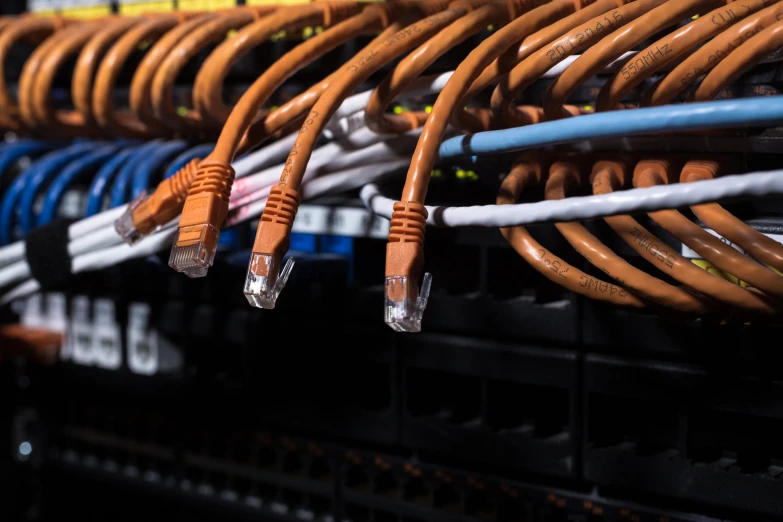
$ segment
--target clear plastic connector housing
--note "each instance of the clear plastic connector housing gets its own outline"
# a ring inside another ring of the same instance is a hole
[[[289,257],[283,269],[278,273],[277,263],[273,255],[253,253],[250,260],[245,283],[244,293],[250,305],[257,308],[274,309],[276,301],[288,280],[292,271],[295,262],[294,258]]]
[[[213,263],[219,237],[219,230],[208,223],[179,228],[177,239],[172,248],[168,263],[171,268],[192,278],[204,277]]]
[[[418,295],[414,298],[409,291],[416,286],[409,285],[409,278],[405,276],[399,276],[387,277],[385,281],[385,321],[394,331],[415,333],[421,331],[421,324],[423,313],[426,307],[431,285],[432,277],[430,273],[425,273]]]
[[[135,209],[151,196],[145,191],[144,191],[129,204],[128,208],[122,216],[115,221],[115,229],[120,237],[126,242],[131,245],[136,243],[148,234],[142,234],[137,228],[134,222],[133,216]],[[158,226],[149,233],[157,231],[161,226]]]

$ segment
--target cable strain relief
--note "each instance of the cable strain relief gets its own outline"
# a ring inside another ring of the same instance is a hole
[[[208,192],[216,195],[228,203],[235,174],[234,170],[229,164],[213,160],[208,159],[200,162],[197,173],[187,194],[191,196]]]
[[[170,178],[171,192],[178,201],[184,201],[198,173],[201,160],[196,158],[189,162],[179,170]]]
[[[666,159],[646,159],[638,162],[634,170],[633,177],[633,186],[636,188],[647,185],[646,180],[650,179],[654,180],[654,184],[668,184],[674,182],[672,163]]]
[[[285,225],[290,233],[301,199],[300,194],[296,191],[284,186],[277,185],[271,189],[263,212],[261,218],[261,224],[266,223],[272,223]]]
[[[719,162],[711,160],[689,160],[684,166],[680,174],[680,182],[683,183],[693,180],[691,178],[696,177],[696,179],[707,180],[718,178],[720,167]]]
[[[409,243],[410,242],[417,243],[423,248],[426,224],[426,220],[428,215],[426,208],[422,205],[418,203],[409,201],[410,202],[398,202],[394,203],[389,235],[389,242]]]
[[[617,159],[615,160],[600,160],[595,163],[590,174],[590,183],[592,184],[596,176],[603,171],[608,171],[613,179],[617,182],[618,186],[623,187],[627,184],[627,176],[630,169],[630,161],[627,159]]]
[[[324,16],[323,23],[324,27],[330,27],[337,24],[358,13],[362,10],[362,6],[360,3],[348,0],[336,0],[338,1],[317,2],[323,9]]]

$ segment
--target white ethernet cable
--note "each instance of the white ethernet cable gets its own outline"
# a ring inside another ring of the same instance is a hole
[[[73,237],[73,226],[82,222],[74,223],[69,230],[70,241],[67,246],[68,252],[71,258],[94,250],[109,247],[121,243],[121,239],[117,234],[113,226],[113,220],[109,220],[101,228],[84,233],[77,237]],[[0,269],[0,287],[8,285],[29,277],[32,273],[29,265],[23,255],[20,259],[5,266]],[[92,223],[98,223],[98,221]]]
[[[393,135],[383,135],[377,134],[364,127],[338,141],[330,142],[315,149],[308,164],[308,171],[316,171],[323,166],[327,166],[331,163],[337,161],[353,153],[381,142],[391,140],[398,137]],[[276,182],[279,178],[281,172],[285,165],[283,162],[290,151],[290,147],[278,164],[271,166],[235,182],[232,188],[232,200],[242,198]]]
[[[307,166],[302,183],[306,183],[315,178],[314,182],[318,181],[322,175],[346,169],[354,169],[356,165],[368,167],[373,164],[403,160],[409,162],[410,158],[422,129],[416,129],[405,134],[398,136],[388,136],[388,139],[348,153],[336,154],[341,147],[339,143],[325,145],[316,150]],[[229,205],[229,210],[267,198],[271,189],[277,182],[284,164],[280,164],[239,182],[240,187],[232,191],[232,195]],[[374,180],[363,176],[359,176],[366,184]],[[369,135],[379,136],[366,129],[362,130]],[[355,185],[350,188],[355,188],[361,185]],[[374,140],[366,140],[368,144]]]
[[[72,272],[77,273],[104,268],[115,265],[130,259],[151,255],[169,246],[175,235],[177,221],[175,220],[166,225],[157,233],[147,241],[135,246],[120,242],[102,249],[81,254],[72,258]],[[33,279],[28,279],[11,290],[0,298],[0,306],[15,300],[27,296],[40,290],[40,283]]]
[[[114,223],[128,210],[128,205],[123,205],[73,223],[68,230],[69,242],[69,252],[73,257],[85,253],[92,249],[104,247],[122,242],[122,238],[115,232]],[[276,165],[251,176],[257,169],[262,169],[286,158],[297,137],[295,132],[241,158],[233,163],[237,178],[247,178],[235,182],[235,193],[240,195],[249,193],[243,190],[246,181],[253,185],[252,179],[261,175],[259,188],[265,186],[267,177],[277,179],[283,164]],[[346,154],[385,140],[390,140],[396,137],[378,135],[365,128],[345,137],[338,142],[329,143],[317,149],[313,156],[323,159],[315,165],[322,165],[343,158],[343,165]],[[18,241],[0,249],[0,287],[13,283],[30,276],[30,269],[25,259],[26,249],[24,241]],[[94,236],[94,231],[102,231],[98,236]],[[84,236],[84,242],[76,241]],[[112,225],[105,230],[101,230],[108,225]]]
[[[69,240],[73,240],[85,235],[89,234],[107,225],[113,224],[115,220],[125,212],[127,205],[115,208],[76,222],[69,226],[68,231]],[[26,253],[26,249],[24,241],[18,241],[0,249],[0,266],[1,268],[24,259]]]
[[[427,225],[438,227],[478,227],[501,228],[549,222],[567,222],[599,218],[608,216],[686,207],[733,198],[783,195],[783,170],[736,175],[684,184],[675,184],[613,192],[608,194],[568,198],[563,200],[516,204],[461,207],[427,206],[428,215]],[[364,187],[360,196],[366,207],[378,215],[390,219],[395,201],[381,195],[377,185],[371,184]]]
[[[96,250],[79,253],[72,258],[72,273],[79,273],[102,269],[128,260],[147,256],[168,248],[176,235],[178,218],[164,225],[156,234],[133,246],[119,241]],[[334,193],[358,187],[369,181],[374,181],[393,172],[402,172],[409,160],[398,160],[351,168],[325,175],[303,185],[306,199],[329,193]],[[234,226],[260,216],[265,208],[266,198],[251,202],[231,212],[224,226]],[[0,306],[41,290],[37,280],[27,279],[15,287],[0,298]],[[113,232],[113,226],[107,226],[98,233]]]
[[[275,141],[232,162],[232,166],[235,171],[235,178],[241,178],[247,176],[278,162],[282,161],[287,157],[297,138],[297,133],[292,133]]]
[[[325,194],[341,192],[354,189],[409,166],[409,159],[398,159],[381,163],[369,164],[347,169],[322,176],[309,181],[303,181],[302,196],[305,200],[314,198]],[[266,199],[270,190],[275,185],[270,185],[257,192],[257,198],[231,210],[223,226],[231,227],[261,215],[266,205]]]

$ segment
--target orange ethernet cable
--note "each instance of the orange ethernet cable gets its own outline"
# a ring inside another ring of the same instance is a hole
[[[8,126],[13,129],[18,129],[22,127],[19,114],[19,109],[12,99],[5,74],[7,60],[11,48],[19,42],[30,40],[39,42],[48,40],[51,35],[67,27],[80,22],[70,19],[66,19],[58,16],[52,17],[40,17],[30,16],[16,19],[0,32],[0,113]]]
[[[195,78],[193,100],[195,109],[202,116],[221,126],[230,117],[231,109],[223,100],[223,84],[230,70],[238,61],[255,47],[269,39],[272,34],[281,29],[289,33],[304,26],[322,27],[324,31],[307,39],[269,67],[278,70],[281,77],[287,78],[308,64],[316,60],[343,43],[363,34],[372,34],[386,27],[394,19],[399,17],[410,3],[406,0],[366,6],[354,2],[344,1],[317,2],[285,13],[285,16],[264,18],[244,27],[233,36],[220,44],[203,63]]]
[[[650,218],[705,259],[720,269],[752,285],[765,294],[750,292],[754,297],[755,312],[767,315],[780,312],[780,303],[770,296],[779,298],[783,296],[783,278],[766,267],[743,255],[691,221],[677,210],[664,210],[649,213]],[[650,187],[675,182],[675,166],[669,160],[646,160],[638,163],[634,171],[633,180],[633,187]]]
[[[655,8],[667,0],[639,0],[629,3],[619,0],[614,7],[574,27],[527,58],[511,70],[499,83],[492,95],[491,108],[496,115],[504,120],[508,126],[516,126],[534,123],[528,113],[523,113],[515,109],[512,101],[548,70],[572,55],[580,53],[613,32]],[[579,59],[571,67],[577,66]]]
[[[783,272],[783,245],[749,226],[736,217],[718,203],[691,206],[691,210],[703,224],[741,248],[753,258],[779,272]],[[723,173],[721,162],[710,160],[691,160],[685,164],[680,175],[680,183],[696,182],[716,178]]]
[[[640,255],[642,259],[673,279],[714,300],[728,309],[732,309],[751,314],[759,308],[765,308],[764,304],[748,291],[728,281],[703,270],[684,257],[632,217],[628,215],[616,215],[602,218],[624,242]],[[595,163],[590,176],[594,195],[599,195],[612,193],[629,185],[633,166],[624,161],[612,160],[603,160]]]
[[[220,227],[225,218],[234,174],[230,164],[245,127],[237,126],[230,120],[224,127],[214,151],[208,158],[201,162],[198,174],[192,185],[180,219],[178,237],[171,254],[169,263],[175,270],[183,272],[192,277],[203,277],[212,263]],[[443,10],[408,26],[371,50],[368,54],[363,54],[344,67],[339,74],[333,75],[334,82],[319,99],[299,133],[299,140],[312,137],[313,132],[309,132],[316,123],[325,124],[328,117],[322,122],[321,117],[327,115],[316,107],[323,102],[339,104],[346,90],[348,94],[368,75],[388,61],[402,54],[434,35],[454,20],[465,14],[465,8]],[[284,252],[287,233],[294,215],[286,209],[291,201],[299,202],[294,192],[287,192],[276,186],[272,191],[262,223],[269,222],[271,227],[281,232],[277,247]],[[253,118],[254,112],[246,114],[234,108],[238,119]],[[298,141],[295,150],[304,149]],[[329,92],[336,93],[329,99],[325,99]],[[276,216],[272,221],[268,221],[272,215]]]
[[[783,3],[777,3],[748,17],[741,22],[730,27],[687,57],[659,81],[642,95],[642,106],[658,106],[668,104],[676,97],[737,49],[745,42],[754,37],[768,27],[778,22],[783,15]]]
[[[92,118],[99,127],[115,135],[128,138],[146,138],[156,136],[160,129],[153,129],[128,111],[116,110],[114,106],[115,87],[121,72],[131,55],[143,45],[149,45],[181,23],[199,16],[185,13],[176,13],[144,18],[119,37],[107,51],[98,65],[91,83],[93,92],[75,95],[74,102],[84,115]]]
[[[552,120],[570,116],[563,109],[570,94],[585,81],[599,72],[607,65],[648,38],[660,31],[680,21],[730,3],[733,0],[669,0],[604,38],[589,49],[550,86],[546,93],[543,105],[547,119]]]
[[[647,303],[621,286],[596,278],[571,265],[538,243],[523,226],[501,228],[501,233],[518,254],[536,270],[551,281],[577,294],[596,300],[619,306],[637,309],[649,308]],[[519,199],[523,191],[541,183],[547,164],[529,155],[523,155],[516,159],[509,174],[503,181],[496,201],[498,205],[515,204]],[[405,331],[419,331],[409,324]],[[419,329],[421,316],[417,317]],[[425,300],[427,294],[422,291]]]
[[[244,152],[247,148],[240,140],[260,108],[276,88],[299,68],[309,63],[311,51],[317,53],[319,49],[335,45],[345,37],[347,30],[355,30],[354,20],[358,18],[362,23],[371,18],[370,29],[377,23],[386,28],[358,54],[363,54],[395,34],[404,26],[400,18],[415,16],[406,9],[412,4],[401,2],[367,6],[361,13],[304,42],[288,53],[269,68],[254,82],[235,107],[225,127],[222,140],[233,139],[232,147],[238,147],[238,152]],[[144,201],[136,201],[117,222],[117,230],[124,239],[132,243],[157,230],[170,219],[180,213],[199,164],[190,164],[175,175],[183,179],[165,187],[161,186]],[[264,118],[271,120],[272,130],[257,138],[251,145],[257,146],[267,139],[287,134],[300,126],[302,121],[296,112],[307,112],[323,90],[336,75],[333,74],[306,92]],[[414,2],[415,12],[422,15],[429,11],[436,12],[446,6],[438,2]],[[309,105],[297,106],[298,100]],[[286,118],[292,111],[294,116]]]
[[[416,148],[403,191],[403,202],[396,204],[387,247],[386,270],[386,323],[396,330],[419,330],[422,311],[418,283],[423,267],[424,222],[426,218],[426,211],[421,203],[424,199],[431,171],[437,157],[440,141],[455,111],[459,108],[457,104],[486,67],[517,43],[549,24],[541,23],[556,12],[562,19],[585,6],[582,2],[562,0],[541,6],[518,18],[499,30],[476,47],[460,65],[451,77],[439,96],[424,126]]]
[[[746,18],[779,1],[780,0],[746,0],[742,2],[735,2],[718,8],[677,29],[649,46],[630,60],[611,78],[605,83],[599,94],[596,104],[596,111],[613,110],[627,93],[667,65],[672,63],[691,53],[694,48],[717,35]]]
[[[779,21],[759,33],[757,37],[745,42],[735,51],[725,58],[712,69],[701,82],[694,95],[694,101],[708,101],[714,99],[729,84],[754,66],[762,62],[772,54],[780,49],[783,44],[783,21]]]
[[[659,305],[690,314],[710,314],[710,306],[706,300],[680,287],[673,286],[634,267],[621,258],[578,222],[562,223],[554,223],[560,233],[586,260],[631,291],[640,296]],[[575,189],[582,185],[585,175],[583,161],[567,159],[555,162],[551,165],[545,187],[545,200],[565,199],[569,190]]]

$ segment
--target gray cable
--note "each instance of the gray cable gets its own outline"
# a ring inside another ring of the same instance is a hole
[[[783,194],[783,170],[728,176],[719,179],[628,190],[593,196],[571,197],[563,200],[509,205],[494,205],[463,207],[428,206],[427,224],[431,226],[452,228],[469,226],[499,228],[548,222],[567,222],[597,218],[614,215],[635,213],[685,207],[732,198],[749,197],[760,197]],[[394,200],[381,195],[377,186],[370,183],[362,190],[361,197],[366,207],[378,215],[391,219]]]

